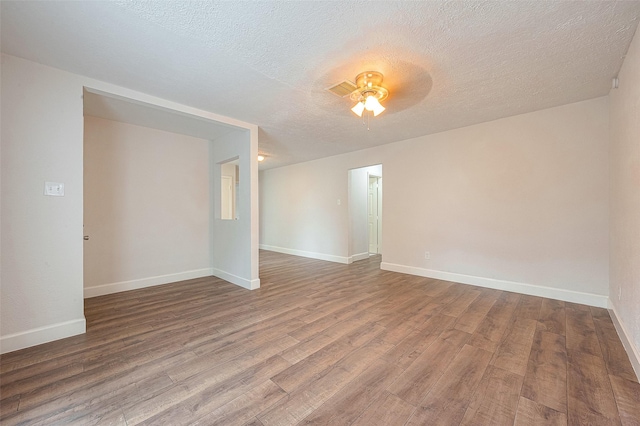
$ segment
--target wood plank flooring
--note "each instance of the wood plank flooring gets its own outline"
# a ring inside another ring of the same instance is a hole
[[[123,425],[246,425],[261,426],[307,424],[354,425],[640,425],[640,386],[606,310],[552,300],[383,271],[379,270],[380,256],[348,265],[344,265],[262,251],[261,256],[261,289],[249,292],[216,278],[203,278],[85,300],[88,329],[86,334],[0,356],[0,422],[4,425],[98,424]]]

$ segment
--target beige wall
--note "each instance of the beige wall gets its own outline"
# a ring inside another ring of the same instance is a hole
[[[149,128],[87,116],[84,121],[84,233],[91,238],[84,243],[84,284],[86,297],[179,280],[211,275],[210,255],[209,192],[209,141]]]
[[[328,259],[348,257],[349,239],[348,205],[337,205],[336,199],[346,199],[348,169],[381,162],[384,170],[383,231],[383,267],[404,272],[502,288],[605,306],[608,288],[608,97],[587,101],[521,115],[352,153],[261,172],[261,244]],[[424,251],[430,251],[431,259],[425,260]]]
[[[0,318],[0,351],[4,352],[84,332],[82,265],[82,159],[83,119],[82,86],[72,74],[56,70],[2,54],[1,140],[2,148],[1,248],[2,252]],[[43,196],[44,181],[65,183],[64,197]]]
[[[631,353],[636,374],[640,376],[640,33],[636,32],[619,75],[619,88],[610,91],[610,123],[611,132],[610,165],[611,218],[610,223],[611,234],[610,243],[610,299],[628,342],[627,351]]]

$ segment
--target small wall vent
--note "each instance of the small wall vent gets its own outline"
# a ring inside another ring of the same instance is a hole
[[[337,96],[344,97],[349,95],[358,88],[354,83],[347,80],[344,81],[326,89]]]

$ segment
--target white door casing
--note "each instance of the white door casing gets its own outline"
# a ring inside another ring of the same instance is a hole
[[[379,236],[380,232],[379,209],[379,177],[375,176],[369,176],[368,183],[368,218],[369,240],[369,253],[379,253]]]

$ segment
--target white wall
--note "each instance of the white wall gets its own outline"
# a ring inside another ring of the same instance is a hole
[[[347,192],[347,170],[380,162],[384,169],[383,234],[384,241],[383,267],[404,272],[518,291],[606,307],[608,291],[608,99],[603,97],[342,155],[261,172],[261,245],[266,248],[277,248],[329,259],[348,257],[348,205],[336,205],[336,199],[345,199]],[[431,260],[424,260],[424,251],[431,251]]]
[[[188,114],[207,120],[219,121],[245,130],[251,134],[245,142],[255,158],[257,154],[257,126],[56,69],[2,53],[1,89],[2,93],[0,113],[2,117],[1,166],[1,249],[0,352],[7,352],[84,332],[83,297],[83,91],[85,87]],[[257,164],[249,168],[251,229],[250,262],[251,275],[257,278],[258,270]],[[64,182],[65,197],[44,197],[43,192],[44,181]]]
[[[619,75],[619,88],[610,91],[610,127],[611,131],[610,170],[611,211],[610,220],[610,297],[616,317],[620,321],[617,325],[623,342],[626,346],[637,375],[640,376],[640,32],[637,32],[630,46]]]
[[[85,297],[89,297],[158,284],[211,275],[210,255],[209,198],[209,142],[202,139],[124,123],[87,116],[84,122],[84,233],[91,238],[84,243],[84,277]]]

